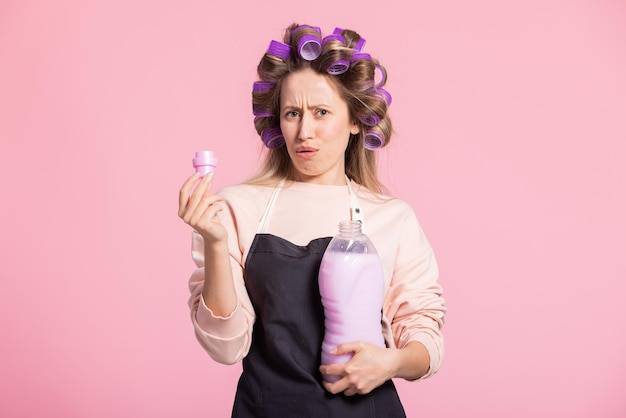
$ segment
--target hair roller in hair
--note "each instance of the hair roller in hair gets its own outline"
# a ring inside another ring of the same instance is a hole
[[[371,113],[365,113],[359,114],[358,119],[364,124],[368,126],[373,126],[377,125],[380,121],[380,117],[374,112],[369,112]]]
[[[285,61],[289,60],[291,56],[292,50],[291,46],[284,43],[272,40],[268,48],[267,53],[269,55],[275,56]]]
[[[282,131],[277,126],[272,128],[268,128],[262,131],[261,138],[266,147],[270,149],[276,149],[282,147],[285,143],[284,136],[283,138]]]
[[[262,81],[255,81],[253,84],[253,93],[261,93],[266,92],[270,90],[275,87],[275,83]]]
[[[218,161],[213,151],[205,150],[203,151],[198,151],[195,153],[195,157],[192,161],[194,167],[197,173],[201,176],[205,176],[209,173],[213,173]]]
[[[375,68],[379,70],[381,74],[381,80],[376,85],[377,88],[385,84],[386,80],[386,73],[381,66],[377,64],[376,66],[375,64]]]
[[[365,39],[361,37],[355,44],[353,48],[355,50],[359,52],[361,52],[366,42],[366,40]]]
[[[274,116],[274,113],[264,108],[260,105],[256,104],[253,104],[253,115],[257,117],[269,117]]]
[[[353,48],[355,51],[360,52],[362,51],[366,41],[365,39],[361,37],[355,44]],[[336,27],[333,32],[333,35],[342,35],[343,33],[343,29],[338,27]]]
[[[300,56],[304,59],[308,61],[312,61],[319,57],[321,50],[321,44],[319,40],[316,36],[309,34],[305,34],[300,37],[298,44],[298,52]]]
[[[322,45],[323,45],[330,41],[336,41],[340,42],[345,45],[346,43],[346,41],[344,37],[340,34],[339,34],[334,33],[327,36],[322,39]]]
[[[392,97],[390,93],[384,89],[382,88],[376,88],[374,91],[376,95],[386,102],[387,106],[391,106],[390,105],[392,101]]]
[[[364,147],[369,150],[374,150],[381,147],[384,143],[384,139],[382,135],[377,132],[373,131],[369,131],[365,134],[364,143]]]
[[[345,73],[349,68],[349,62],[346,60],[339,60],[337,61],[336,61],[328,67],[327,72],[328,74],[335,75],[339,75]]]
[[[359,52],[355,52],[357,53],[353,53],[350,60],[352,61],[350,62],[355,62],[361,60],[367,60],[371,61],[371,55],[367,53]]]
[[[294,33],[298,33],[300,31],[304,29],[311,29],[317,32],[320,37],[321,35],[321,31],[320,27],[316,26],[304,25],[300,25],[299,27],[295,29]]]

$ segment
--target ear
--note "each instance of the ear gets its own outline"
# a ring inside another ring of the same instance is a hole
[[[351,127],[350,132],[352,135],[356,135],[360,132],[360,128],[359,127],[356,123],[357,122],[353,122]]]

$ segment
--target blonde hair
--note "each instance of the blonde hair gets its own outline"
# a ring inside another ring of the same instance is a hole
[[[383,139],[381,146],[385,146],[389,143],[393,129],[388,113],[389,97],[380,89],[386,81],[386,70],[377,60],[355,48],[362,39],[357,32],[344,28],[340,34],[346,42],[332,37],[321,43],[322,47],[319,57],[311,61],[304,59],[297,53],[290,53],[288,60],[266,53],[258,64],[257,71],[260,81],[274,84],[272,88],[252,92],[253,107],[266,110],[265,115],[255,117],[254,123],[256,131],[260,136],[265,130],[280,127],[279,115],[281,86],[284,78],[307,67],[325,76],[347,103],[350,116],[359,126],[359,133],[351,136],[345,154],[345,164],[346,176],[377,194],[387,190],[378,178],[376,152],[364,146],[366,133],[375,132]],[[285,146],[266,150],[265,159],[259,170],[247,183],[254,184],[271,184],[280,179],[294,180],[294,169]],[[306,25],[299,25],[294,23],[285,30],[284,43],[291,46],[292,51],[297,51],[300,38],[306,35],[320,38],[319,29]],[[329,74],[328,69],[340,60],[351,63],[344,73],[336,75]],[[382,79],[376,85],[375,78],[376,69],[380,70]]]

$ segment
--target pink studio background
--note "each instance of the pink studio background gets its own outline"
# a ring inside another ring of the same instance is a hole
[[[354,28],[368,40],[366,50],[379,57],[389,70],[396,136],[383,156],[382,175],[391,191],[413,205],[438,255],[449,311],[446,327],[446,360],[438,376],[420,383],[397,382],[409,417],[626,417],[625,247],[626,241],[626,4],[622,1],[476,1],[363,3],[354,1],[302,3],[273,0],[242,5],[229,1],[217,7],[203,1],[39,1],[5,0],[0,3],[0,61],[1,309],[0,417],[228,417],[240,366],[227,367],[212,362],[195,341],[187,309],[187,279],[193,267],[189,252],[190,230],[176,217],[178,188],[192,171],[191,159],[196,149],[212,148],[220,157],[218,187],[246,179],[256,164],[260,143],[253,130],[249,96],[257,62],[267,46],[292,21],[320,25],[326,34],[337,26]]]

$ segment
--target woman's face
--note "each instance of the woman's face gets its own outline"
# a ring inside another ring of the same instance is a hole
[[[287,76],[282,84],[280,100],[280,125],[289,155],[296,172],[296,180],[322,184],[345,184],[345,168],[344,155],[351,134],[358,134],[359,128],[350,118],[347,104],[326,77],[310,69],[305,69]]]

